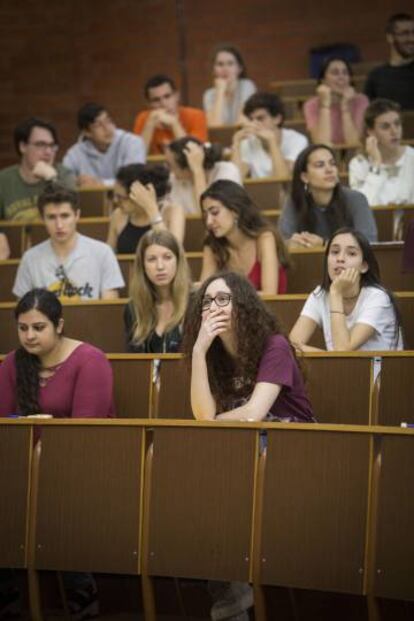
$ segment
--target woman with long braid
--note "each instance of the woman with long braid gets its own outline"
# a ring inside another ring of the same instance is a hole
[[[15,308],[15,314],[20,345],[18,349],[8,354],[0,368],[0,415],[19,414],[23,416],[41,413],[50,414],[55,417],[110,417],[114,415],[112,392],[112,373],[110,365],[102,351],[86,343],[66,337],[63,333],[64,322],[61,303],[53,293],[43,289],[33,289],[23,296]]]

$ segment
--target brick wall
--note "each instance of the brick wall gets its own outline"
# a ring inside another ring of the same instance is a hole
[[[339,41],[348,41],[360,46],[365,60],[376,60],[386,56],[387,50],[383,35],[384,22],[389,14],[396,11],[410,11],[412,3],[402,0],[397,8],[391,0],[366,0],[363,6],[356,0],[349,1],[339,17],[339,3],[320,0],[316,11],[316,3],[309,0],[282,3],[275,0],[211,0],[205,3],[198,0],[54,0],[3,0],[0,4],[0,167],[15,161],[10,135],[14,125],[24,117],[33,114],[50,119],[58,126],[63,150],[76,139],[75,113],[80,104],[92,99],[106,104],[121,127],[130,128],[135,114],[145,104],[142,94],[143,81],[152,74],[163,70],[179,80],[183,70],[187,71],[189,103],[200,106],[202,92],[211,81],[210,53],[217,42],[231,42],[242,48],[250,75],[260,87],[265,87],[270,80],[306,77],[309,47]],[[179,60],[183,42],[186,50],[186,61],[183,67]]]

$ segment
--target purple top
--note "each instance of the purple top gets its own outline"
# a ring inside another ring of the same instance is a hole
[[[275,418],[280,419],[286,419],[296,422],[315,422],[310,402],[307,396],[302,375],[286,338],[281,335],[274,335],[269,338],[262,358],[260,362],[256,382],[264,382],[281,385],[281,391],[270,409],[267,420]]]
[[[113,401],[113,383],[112,370],[110,364],[102,351],[87,343],[81,343],[68,357],[56,371],[54,375],[48,379],[46,385],[39,388],[39,403],[43,413],[52,415],[58,418],[81,417],[102,418],[115,416]],[[7,355],[4,361],[0,366],[0,416],[18,413],[16,398],[16,380],[15,351]]]

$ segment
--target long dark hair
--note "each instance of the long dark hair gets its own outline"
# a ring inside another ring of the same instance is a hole
[[[218,408],[218,412],[222,412],[232,408],[237,400],[247,398],[251,393],[254,387],[259,365],[268,339],[272,334],[285,334],[276,318],[268,310],[249,281],[243,276],[233,272],[220,272],[206,279],[191,300],[184,322],[182,349],[189,363],[191,359],[191,354],[200,329],[202,317],[202,302],[209,284],[218,279],[223,279],[231,291],[233,308],[232,317],[237,346],[237,357],[232,357],[224,347],[220,338],[215,338],[206,355],[210,387]]]
[[[323,278],[320,287],[322,291],[328,292],[332,281],[329,276],[328,269],[328,257],[333,240],[339,235],[346,234],[352,235],[361,250],[363,261],[367,264],[368,268],[366,272],[360,274],[360,287],[375,287],[385,292],[388,296],[392,305],[395,317],[395,345],[398,343],[399,335],[402,330],[401,316],[396,299],[392,291],[385,287],[381,281],[379,264],[372,248],[368,240],[363,234],[351,227],[343,227],[334,232],[328,241],[325,252],[324,259]]]
[[[235,182],[228,180],[217,180],[210,185],[203,193],[200,198],[200,204],[202,207],[203,202],[207,197],[218,201],[223,204],[226,208],[237,214],[237,226],[245,235],[251,238],[258,238],[264,231],[271,231],[275,237],[278,257],[280,263],[285,267],[290,267],[289,255],[285,244],[278,230],[272,227],[270,223],[263,217],[259,209],[254,203],[244,188]],[[217,263],[218,269],[222,270],[226,269],[230,257],[229,248],[229,240],[225,237],[216,238],[209,230],[203,243],[211,248]]]
[[[19,347],[15,353],[16,375],[16,393],[18,409],[23,416],[31,414],[41,413],[41,409],[39,403],[39,373],[41,366],[39,357],[26,351],[23,347]],[[17,322],[21,315],[31,310],[36,309],[51,321],[56,329],[62,316],[62,306],[56,295],[46,289],[36,288],[26,293],[20,300],[15,308],[14,314]]]
[[[307,188],[301,177],[302,173],[307,172],[309,159],[312,153],[319,149],[327,150],[336,161],[335,153],[329,146],[322,144],[315,144],[307,147],[300,153],[294,165],[293,174],[291,196],[293,206],[297,214],[299,232],[305,231],[314,232],[315,228],[315,214],[313,208],[315,204],[311,193]],[[332,197],[327,209],[326,215],[330,229],[332,233],[338,228],[346,226],[352,226],[353,222],[347,207],[346,198],[339,181],[334,188]]]

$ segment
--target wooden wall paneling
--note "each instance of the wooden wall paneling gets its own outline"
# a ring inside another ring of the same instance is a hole
[[[224,126],[210,127],[208,130],[208,138],[211,143],[216,143],[220,144],[224,147],[231,147],[234,133],[239,129],[239,126]]]
[[[374,251],[380,267],[381,279],[384,285],[395,291],[414,291],[414,273],[402,273],[402,243],[393,243],[395,244],[374,245]]]
[[[10,249],[10,257],[8,258],[15,259],[20,258],[22,254],[23,249],[24,231],[24,226],[22,223],[13,221],[0,221],[0,230],[6,235]]]
[[[160,372],[160,377],[157,414],[157,418],[182,419],[193,419],[190,398],[190,374],[183,359],[165,359],[161,361]]]
[[[110,355],[109,359],[112,367],[114,379],[114,397],[117,418],[147,418],[152,416],[152,360],[148,358],[144,358],[140,355],[126,356],[125,357]]]
[[[206,229],[204,224],[204,220],[200,217],[191,216],[186,218],[185,230],[184,247],[186,252],[201,252],[203,247],[203,241],[206,235]]]
[[[109,197],[109,192],[108,188],[94,188],[92,189],[86,188],[78,191],[79,205],[82,217],[97,217],[109,215],[109,212],[111,207]]]
[[[28,542],[27,538],[28,532],[28,509],[30,482],[30,472],[32,437],[30,426],[19,426],[0,424],[0,487],[1,491],[0,514],[0,568],[23,568],[27,567]]]
[[[307,379],[306,383],[310,400],[312,404],[315,417],[319,423],[367,425],[371,423],[370,411],[371,401],[371,392],[373,388],[371,381],[371,358],[339,357],[307,357],[301,361],[304,366]]]
[[[18,266],[19,262],[19,259],[9,259],[11,260],[0,261],[0,302],[9,302],[15,299],[15,297],[12,292],[13,287]]]
[[[42,428],[42,452],[39,477],[35,565],[36,569],[57,569],[65,571],[89,571],[134,574],[138,574],[140,559],[141,487],[143,430],[139,427],[53,426]]]
[[[291,253],[291,267],[288,272],[288,283],[287,287],[288,293],[296,294],[297,293],[310,293],[315,287],[319,285],[322,279],[323,269],[323,259],[324,255],[323,250],[315,249],[311,251],[295,251]]]
[[[93,302],[73,304],[68,304],[64,306],[65,332],[73,338],[88,342],[102,349],[107,353],[124,352],[126,348],[123,318],[124,305],[123,301],[116,301],[112,303]]]
[[[382,436],[382,445],[381,469],[379,490],[377,524],[376,568],[374,578],[374,593],[377,597],[394,598],[405,600],[414,600],[414,540],[412,534],[414,515],[413,477],[414,465],[414,434],[405,436]]]
[[[289,190],[290,182],[288,181],[280,181],[270,178],[264,179],[246,179],[244,186],[251,199],[260,210],[280,210],[283,206],[283,204]]]
[[[268,430],[267,459],[264,492],[261,556],[261,582],[264,584],[349,593],[362,594],[367,506],[369,462],[369,436],[352,433],[319,432]]]
[[[378,422],[381,425],[394,426],[400,426],[401,422],[414,423],[414,356],[404,355],[400,357],[397,355],[394,357],[383,356],[381,364],[380,389],[379,397]]]
[[[180,576],[218,580],[249,581],[254,478],[257,458],[257,435],[254,430],[233,429],[155,428],[153,437],[154,447],[149,517],[148,570],[150,574],[162,576]]]

